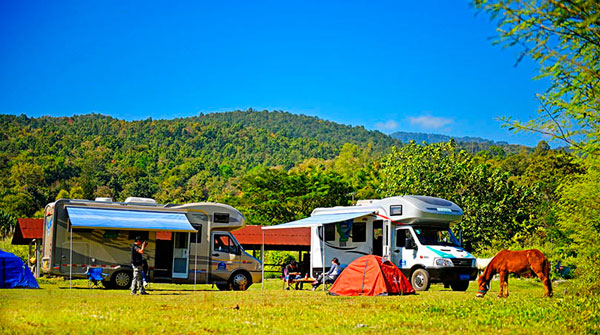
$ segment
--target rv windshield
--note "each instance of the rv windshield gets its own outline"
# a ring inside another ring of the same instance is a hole
[[[459,243],[449,228],[421,227],[415,227],[414,230],[421,244],[426,245],[432,245],[451,246],[460,247]]]

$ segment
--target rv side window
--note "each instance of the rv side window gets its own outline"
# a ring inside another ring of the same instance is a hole
[[[412,239],[412,235],[408,229],[399,229],[398,231],[397,229],[396,240],[396,246],[399,247],[405,247],[406,245],[406,241]]]
[[[193,228],[198,232],[191,236],[191,241],[194,243],[201,243],[202,231],[202,225],[200,224],[192,224]]]
[[[354,222],[352,228],[352,241],[355,242],[366,242],[366,223],[364,222]]]
[[[324,225],[325,229],[325,241],[335,241],[335,224],[326,224]]]
[[[214,213],[214,222],[217,223],[229,223],[229,214],[227,213]]]
[[[238,252],[238,248],[236,243],[227,235],[215,235],[214,240],[214,251],[221,252],[223,252],[233,254],[237,254]]]
[[[188,240],[187,237],[187,233],[176,232],[177,236],[175,239],[175,248],[182,249],[186,249],[187,247]]]
[[[393,205],[391,206],[390,207],[390,215],[393,216],[398,216],[402,215],[402,205]]]

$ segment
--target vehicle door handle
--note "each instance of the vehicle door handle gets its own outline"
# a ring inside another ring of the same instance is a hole
[[[401,250],[398,249],[394,250],[394,253],[399,253],[400,251]]]
[[[212,256],[218,256],[221,254],[215,253],[213,253]]]

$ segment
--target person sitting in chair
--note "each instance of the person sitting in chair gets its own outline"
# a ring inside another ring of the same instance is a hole
[[[290,283],[294,282],[294,280],[299,279],[301,279],[301,273],[298,264],[294,261],[291,262],[291,263],[286,266],[285,270],[286,274],[284,279],[286,283],[286,290],[290,290]],[[296,282],[296,287],[294,288],[298,289],[298,285]]]
[[[325,278],[325,282],[333,282],[336,280],[340,273],[340,264],[338,258],[333,258],[331,262],[332,262],[332,265],[328,272],[326,272],[324,276],[322,272],[318,277],[312,284],[312,290],[315,291],[323,281],[324,277]]]

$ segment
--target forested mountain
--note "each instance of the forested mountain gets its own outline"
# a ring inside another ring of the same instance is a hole
[[[237,191],[231,184],[232,177],[239,176],[255,166],[279,166],[288,169],[310,158],[329,160],[336,157],[345,143],[352,143],[375,156],[381,156],[399,142],[379,132],[366,130],[362,127],[351,127],[310,117],[282,112],[258,112],[250,110],[205,115],[169,120],[145,120],[128,122],[107,116],[95,114],[67,117],[50,117],[30,118],[26,116],[0,115],[0,204],[14,213],[28,217],[58,196],[59,191],[68,192],[65,197],[93,198],[97,196],[113,196],[117,201],[132,195],[154,197],[163,202],[185,202],[211,199]]]
[[[261,128],[288,138],[307,138],[316,140],[320,142],[328,142],[340,147],[346,143],[358,144],[360,145],[369,143],[373,144],[375,152],[381,152],[394,145],[399,145],[398,141],[378,131],[370,131],[361,126],[354,127],[320,119],[316,117],[292,114],[288,112],[278,111],[254,111],[250,109],[246,111],[236,111],[224,113],[214,113],[203,115],[197,118],[204,122],[212,124],[224,123],[246,127]]]

